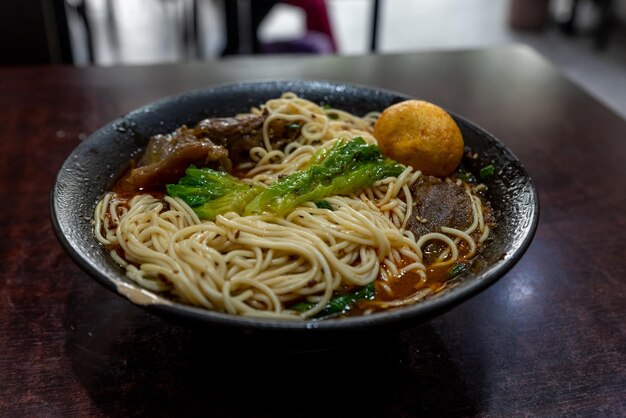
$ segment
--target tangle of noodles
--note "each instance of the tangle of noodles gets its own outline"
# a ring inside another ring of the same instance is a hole
[[[397,178],[387,178],[353,196],[337,196],[326,198],[335,210],[318,209],[312,202],[303,205],[284,217],[267,215],[243,216],[229,212],[213,221],[201,221],[189,206],[179,199],[140,194],[128,199],[111,192],[105,194],[95,209],[95,237],[111,251],[112,256],[125,269],[128,277],[142,287],[155,292],[165,292],[183,303],[234,314],[280,318],[306,318],[318,314],[336,292],[370,284],[379,277],[384,288],[386,280],[410,271],[426,281],[427,268],[424,264],[422,249],[428,242],[437,241],[446,246],[436,263],[449,264],[459,260],[461,241],[470,249],[462,256],[466,259],[473,257],[477,247],[490,233],[483,217],[480,199],[465,185],[472,202],[473,224],[465,231],[450,228],[416,237],[406,227],[413,204],[410,188],[421,174],[408,166]],[[335,109],[327,109],[287,92],[281,98],[270,100],[259,108],[252,108],[252,114],[266,113],[263,146],[250,150],[251,162],[241,169],[248,171],[244,181],[267,186],[281,177],[301,169],[320,147],[329,147],[336,141],[360,136],[368,143],[377,143],[372,133],[377,114],[373,113],[360,117]],[[273,149],[268,136],[268,127],[274,118],[301,123],[301,136],[281,150]],[[385,307],[414,303],[431,293],[427,287],[406,298],[380,303]],[[303,300],[316,303],[313,308],[303,314],[289,309],[291,303]]]

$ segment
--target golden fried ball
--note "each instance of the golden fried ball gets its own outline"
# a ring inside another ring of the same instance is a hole
[[[464,149],[464,142],[460,131],[457,125],[449,114],[441,108],[429,102],[414,100],[409,100],[391,106],[384,110],[375,124],[374,133],[383,154],[403,164],[412,166],[414,169],[421,170],[423,174],[444,177],[451,175],[460,164]]]

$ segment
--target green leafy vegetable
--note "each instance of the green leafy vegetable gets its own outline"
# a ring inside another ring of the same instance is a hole
[[[378,147],[374,145],[369,145],[361,138],[356,138],[350,141],[336,143],[332,148],[319,151],[313,155],[307,169],[294,173],[279,180],[272,184],[246,206],[244,215],[248,215],[266,212],[277,214],[282,216],[288,213],[303,202],[320,200],[328,196],[350,194],[370,185],[379,180],[392,176],[397,176],[405,169],[399,164],[382,156]]]
[[[184,200],[191,206],[196,206],[205,202],[225,195],[234,191],[243,190],[250,187],[234,177],[226,173],[208,169],[199,169],[191,165],[185,172],[186,175],[180,179],[178,184],[169,184],[166,186],[168,194],[173,197],[179,197]]]
[[[219,215],[229,212],[235,212],[241,214],[249,203],[258,195],[262,192],[263,187],[259,186],[252,186],[246,185],[246,189],[232,192],[214,200],[206,202],[199,206],[193,208],[194,212],[202,219],[214,220]]]
[[[166,186],[168,195],[180,198],[188,204],[200,218],[214,220],[217,215],[232,211],[241,213],[248,203],[264,189],[259,186],[251,186],[226,173],[221,172],[206,168],[199,169],[191,165],[186,171],[186,175],[180,179],[178,184],[170,184]]]
[[[375,288],[374,283],[372,283],[354,291],[335,296],[331,299],[323,309],[316,316],[317,318],[345,312],[350,309],[352,305],[361,300],[372,300],[375,296]],[[307,302],[300,302],[290,307],[297,312],[306,312],[316,305],[315,303]]]
[[[361,138],[356,138],[350,141],[338,142],[329,149],[323,149],[313,155],[306,169],[294,173],[275,182],[266,189],[261,186],[252,186],[230,175],[207,168],[199,169],[192,166],[186,170],[186,176],[182,177],[177,184],[167,184],[167,191],[170,196],[180,198],[190,205],[201,219],[214,220],[216,216],[231,211],[246,215],[266,213],[285,215],[301,204],[308,201],[318,202],[329,196],[355,193],[379,180],[392,176],[397,176],[405,169],[400,164],[382,156],[378,147],[374,145],[369,145]],[[327,206],[320,206],[333,210],[327,201]]]
[[[479,176],[481,180],[484,180],[488,178],[494,174],[494,170],[495,170],[493,165],[487,165],[480,170]]]

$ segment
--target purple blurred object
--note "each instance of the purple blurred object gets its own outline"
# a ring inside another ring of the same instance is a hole
[[[260,48],[263,54],[286,54],[293,53],[316,54],[332,54],[334,51],[332,40],[325,34],[320,32],[310,31],[301,38],[296,39],[265,43],[261,44]]]

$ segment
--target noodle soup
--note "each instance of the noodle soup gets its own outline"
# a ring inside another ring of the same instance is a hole
[[[136,165],[99,201],[94,214],[94,233],[131,280],[146,289],[185,304],[237,315],[290,319],[325,318],[331,316],[365,314],[417,303],[457,283],[488,241],[493,222],[490,208],[483,195],[485,187],[462,170],[444,178],[423,175],[420,170],[382,156],[373,130],[380,114],[375,112],[360,116],[314,103],[287,92],[282,97],[268,101],[246,114],[202,121],[196,126],[153,137]]]

